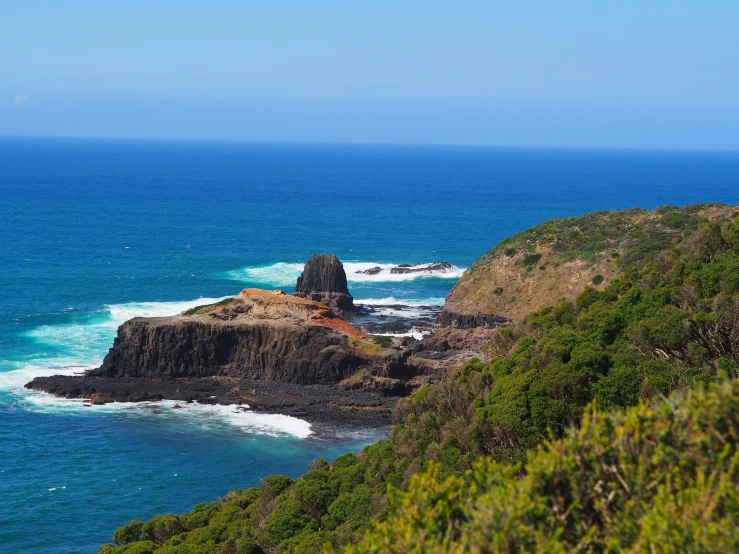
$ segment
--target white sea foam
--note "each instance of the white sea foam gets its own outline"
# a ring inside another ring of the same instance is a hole
[[[420,264],[414,268],[421,270],[410,273],[391,273],[391,269],[398,266],[400,264],[394,264],[367,262],[348,262],[343,264],[347,275],[348,282],[392,282],[409,281],[421,278],[435,277],[440,278],[458,279],[464,274],[465,269],[454,266],[448,269],[436,270],[427,269],[431,264]],[[380,267],[380,272],[373,275],[369,275],[356,272],[361,271],[366,271],[375,267]]]
[[[19,389],[36,377],[43,377],[57,375],[72,375],[90,369],[96,368],[99,364],[81,365],[74,360],[69,358],[51,358],[28,364],[18,369],[0,372],[0,389]]]
[[[14,396],[28,409],[45,412],[76,413],[80,415],[99,413],[113,413],[119,416],[165,418],[174,422],[205,428],[220,428],[226,425],[248,433],[280,436],[289,435],[304,439],[312,433],[310,423],[286,415],[255,413],[243,407],[179,403],[182,409],[174,409],[175,401],[132,403],[113,403],[100,406],[85,406],[82,399],[61,399],[48,394],[23,389],[23,385],[35,377],[79,373],[99,366],[113,340],[118,326],[125,321],[134,317],[151,317],[175,315],[195,306],[217,302],[223,298],[200,298],[195,300],[180,302],[143,302],[109,305],[83,323],[41,326],[28,332],[27,336],[36,342],[39,348],[39,355],[16,369],[0,372],[0,389],[11,389]],[[45,354],[44,349],[54,350],[54,354]]]
[[[75,413],[81,416],[105,413],[120,417],[133,417],[163,420],[166,422],[194,426],[203,430],[221,430],[225,424],[246,433],[276,436],[290,435],[299,438],[306,438],[312,434],[311,425],[307,422],[297,418],[285,415],[257,413],[244,407],[200,404],[165,400],[154,402],[125,403],[117,402],[100,405],[90,405],[81,399],[62,399],[42,392],[20,390],[13,392],[19,402],[28,409],[44,413]],[[175,410],[176,405],[181,408]]]
[[[380,333],[381,336],[394,337],[411,337],[420,340],[425,336],[430,335],[432,331],[426,330],[422,330],[412,327],[408,332],[402,333]]]
[[[361,305],[384,306],[398,305],[411,306],[443,306],[446,298],[440,297],[433,297],[421,299],[401,299],[393,297],[386,297],[384,298],[377,298],[355,299],[354,302]]]
[[[277,287],[288,287],[295,286],[296,280],[304,268],[304,264],[300,263],[288,263],[281,262],[265,266],[251,267],[247,267],[226,272],[221,274],[228,279],[243,282],[255,283]]]
[[[435,277],[440,278],[459,279],[466,269],[453,266],[448,269],[439,270],[423,269],[430,266],[430,263],[421,264],[417,267],[423,270],[411,273],[391,273],[391,269],[400,264],[368,262],[343,262],[344,268],[349,282],[361,283],[410,281],[421,278]],[[225,278],[241,282],[245,282],[277,287],[287,287],[294,286],[304,267],[304,263],[290,263],[280,262],[275,264],[253,267],[247,267],[222,273]],[[377,267],[381,270],[372,276],[358,272]]]
[[[99,366],[111,345],[119,325],[130,318],[174,315],[194,306],[216,302],[219,298],[201,298],[196,300],[181,302],[152,302],[119,304],[106,306],[100,312],[92,313],[86,322],[40,326],[25,334],[38,345],[38,355],[16,369],[0,372],[0,389],[11,389],[21,387],[35,377],[64,374],[69,375],[91,369]]]
[[[201,298],[195,300],[174,302],[143,302],[107,305],[106,308],[116,325],[135,317],[159,317],[175,315],[192,308],[201,305],[212,304],[228,297],[212,298]]]

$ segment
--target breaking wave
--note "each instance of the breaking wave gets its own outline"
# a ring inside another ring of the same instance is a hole
[[[395,282],[410,281],[432,277],[448,279],[459,279],[466,270],[453,265],[437,269],[432,268],[433,263],[420,264],[413,266],[417,271],[410,273],[392,273],[391,269],[398,268],[399,264],[367,262],[343,262],[347,276],[347,280],[352,283]],[[289,287],[294,286],[304,267],[304,263],[291,263],[279,262],[274,264],[252,267],[246,267],[221,273],[222,277],[236,281],[275,287]],[[379,268],[376,273],[371,274],[361,273],[375,268]]]
[[[215,429],[227,425],[252,434],[264,434],[278,436],[289,435],[304,439],[312,433],[310,423],[290,416],[257,413],[234,406],[206,405],[180,403],[181,409],[173,409],[174,401],[131,403],[113,403],[100,406],[84,406],[82,400],[56,398],[49,394],[22,389],[23,385],[36,377],[79,373],[99,366],[112,343],[119,325],[133,317],[153,317],[175,315],[196,306],[216,302],[222,298],[200,298],[195,300],[180,302],[137,302],[109,305],[97,312],[89,313],[83,322],[40,326],[27,332],[25,336],[35,342],[40,353],[32,359],[13,363],[9,370],[0,372],[0,389],[4,389],[26,408],[34,411],[76,413],[80,415],[100,413],[110,413],[122,416],[155,417],[176,423],[185,423],[199,427]]]
[[[32,391],[16,391],[17,402],[22,402],[26,409],[43,413],[72,413],[82,416],[108,414],[117,417],[132,417],[159,420],[169,424],[185,425],[206,431],[220,431],[227,426],[249,434],[280,436],[290,435],[299,438],[308,438],[312,433],[310,423],[291,416],[276,414],[257,413],[246,408],[232,405],[214,405],[180,402],[168,400],[132,403],[116,402],[97,406],[87,405],[82,399],[61,399],[48,394]]]

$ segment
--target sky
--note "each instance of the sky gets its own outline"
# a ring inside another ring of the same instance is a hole
[[[282,141],[355,142],[662,148],[739,149],[739,0],[529,1],[322,1],[129,0],[125,2],[24,0],[0,6],[0,135]]]

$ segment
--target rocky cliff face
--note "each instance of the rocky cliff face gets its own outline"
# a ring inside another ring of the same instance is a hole
[[[92,404],[113,401],[138,401],[164,399],[226,404],[246,404],[252,409],[293,415],[331,427],[340,424],[372,426],[389,424],[395,401],[426,381],[427,366],[410,364],[411,351],[402,343],[381,344],[333,313],[328,305],[274,291],[245,289],[240,295],[211,305],[198,307],[173,317],[131,319],[120,326],[114,343],[100,368],[81,375],[61,375],[36,378],[25,387],[69,398],[86,398]]]
[[[363,337],[363,333],[332,314],[326,305],[286,295],[280,291],[264,291],[246,288],[238,297],[177,316],[158,318],[135,318],[121,325],[113,345],[96,375],[108,377],[143,377],[152,379],[191,378],[222,376],[305,384],[333,384],[349,376],[365,363],[348,345],[349,337]]]
[[[289,325],[271,325],[265,322],[221,322],[199,319],[184,321],[173,318],[138,318],[124,323],[120,328],[114,344],[96,374],[111,377],[142,377],[158,379],[224,376],[305,384],[333,384],[353,373],[362,361],[350,352],[339,348],[347,342],[338,331],[316,325],[300,327]]]
[[[358,310],[354,305],[353,298],[349,292],[346,275],[343,265],[334,254],[315,254],[307,262],[302,273],[298,278],[294,296],[328,304],[335,313],[339,315],[349,312],[354,312]]]

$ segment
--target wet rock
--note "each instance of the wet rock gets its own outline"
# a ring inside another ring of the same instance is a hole
[[[455,266],[448,262],[436,262],[428,264],[401,264],[390,269],[390,274],[398,274],[421,273],[427,272],[430,273],[441,273],[453,270]]]
[[[377,266],[364,270],[358,270],[354,273],[360,274],[369,275],[375,275],[379,274],[382,270],[382,268],[378,266]]]

